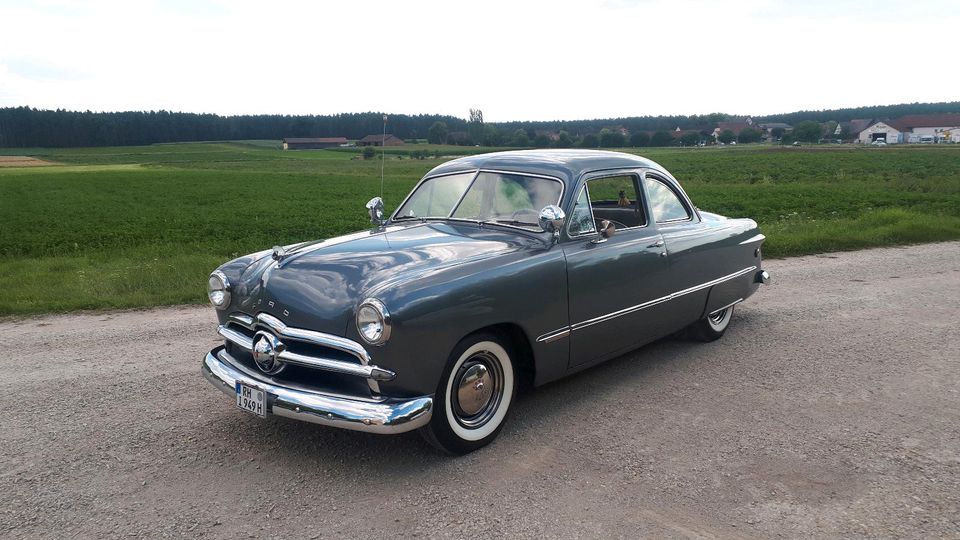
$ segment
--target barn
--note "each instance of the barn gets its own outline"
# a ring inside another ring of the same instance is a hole
[[[286,138],[282,139],[283,147],[284,150],[311,149],[318,149],[341,146],[349,141],[344,137],[329,137],[327,138]]]
[[[917,143],[940,143],[949,142],[956,143],[960,142],[960,114],[920,114],[903,116],[896,121],[910,130],[906,142]]]
[[[857,141],[866,145],[878,140],[882,140],[888,144],[893,144],[906,142],[904,138],[904,131],[906,131],[900,124],[893,121],[876,121],[861,131]]]
[[[369,135],[365,137],[357,143],[361,146],[397,146],[405,144],[403,140],[391,134],[387,134],[385,135]]]
[[[888,144],[895,143],[960,143],[960,114],[920,114],[916,115],[907,115],[894,120],[874,122],[859,133],[858,141],[862,143],[869,143],[879,139],[884,139]]]

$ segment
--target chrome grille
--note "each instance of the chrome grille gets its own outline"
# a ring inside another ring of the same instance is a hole
[[[309,330],[290,327],[272,315],[261,313],[254,317],[240,313],[230,314],[228,323],[219,327],[218,332],[229,343],[248,353],[254,348],[254,334],[260,330],[268,331],[284,341],[288,348],[278,354],[278,359],[285,364],[365,378],[374,392],[379,392],[377,381],[392,380],[396,376],[392,371],[370,364],[371,358],[363,346],[356,342],[342,337]]]

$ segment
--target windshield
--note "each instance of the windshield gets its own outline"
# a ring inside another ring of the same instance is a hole
[[[540,230],[538,223],[539,210],[548,205],[559,203],[562,186],[557,180],[506,173],[480,172],[474,180],[475,172],[430,178],[421,183],[396,214],[395,220],[422,218],[454,218],[496,223]]]

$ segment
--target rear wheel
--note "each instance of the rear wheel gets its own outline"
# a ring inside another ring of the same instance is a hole
[[[421,433],[427,441],[443,451],[452,454],[465,454],[488,444],[497,436],[504,423],[515,393],[516,380],[510,345],[496,334],[480,333],[465,338],[453,349],[436,392],[434,402],[434,412],[429,424],[421,428]]]
[[[733,312],[734,307],[730,306],[709,314],[704,318],[693,324],[690,328],[692,336],[698,340],[706,342],[713,341],[722,337],[729,325]]]

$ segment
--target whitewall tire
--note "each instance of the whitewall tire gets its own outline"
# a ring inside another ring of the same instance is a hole
[[[497,436],[504,423],[515,395],[516,377],[511,348],[507,341],[493,334],[479,333],[467,337],[456,346],[451,354],[434,398],[434,412],[429,424],[422,429],[423,436],[436,447],[451,454],[465,454],[488,444]]]
[[[701,341],[707,342],[716,340],[723,336],[731,321],[734,308],[732,305],[720,310],[709,314],[704,318],[693,324],[690,328],[692,336]]]

